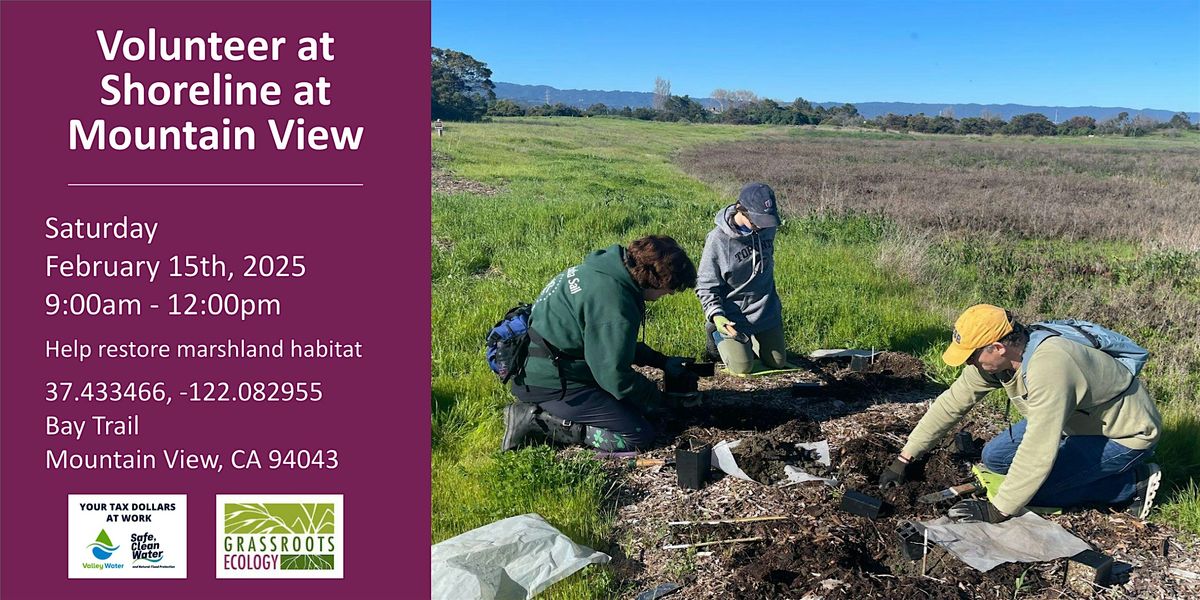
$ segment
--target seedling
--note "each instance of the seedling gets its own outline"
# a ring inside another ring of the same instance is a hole
[[[1024,570],[1017,578],[1014,583],[1014,587],[1013,600],[1016,600],[1018,596],[1026,587],[1030,585],[1030,583],[1026,581],[1026,576],[1032,568],[1031,567]]]

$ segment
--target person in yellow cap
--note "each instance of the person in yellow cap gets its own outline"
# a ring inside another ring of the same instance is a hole
[[[1161,417],[1141,380],[1111,355],[1099,349],[1058,336],[1038,332],[1037,344],[1030,344],[1030,330],[1002,308],[984,303],[967,308],[955,323],[952,341],[942,358],[950,366],[966,365],[958,379],[938,397],[910,434],[900,454],[880,476],[880,487],[891,487],[906,482],[908,465],[933,447],[990,391],[1003,388],[1009,400],[1025,418],[986,443],[981,460],[990,471],[1007,475],[996,494],[989,500],[963,500],[950,509],[949,516],[966,521],[1000,522],[1023,511],[1026,506],[1071,507],[1099,505],[1126,505],[1129,513],[1146,518],[1161,478],[1157,465],[1147,463],[1162,429]]]

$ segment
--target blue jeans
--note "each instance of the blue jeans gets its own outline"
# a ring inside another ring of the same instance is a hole
[[[1152,449],[1141,450],[1131,449],[1103,436],[1067,436],[1060,444],[1058,453],[1049,475],[1028,505],[1065,508],[1086,505],[1121,503],[1132,499],[1136,486],[1135,467],[1154,453]],[[1012,426],[1012,440],[1007,430],[1001,432],[984,446],[981,460],[989,470],[1002,474],[1007,473],[1026,429],[1027,421],[1022,420]]]

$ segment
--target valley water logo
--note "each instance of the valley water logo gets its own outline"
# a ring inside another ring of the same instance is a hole
[[[68,553],[68,578],[73,579],[185,579],[187,567],[186,495],[122,495],[118,494],[90,495],[70,494],[68,498],[68,538],[71,549]]]
[[[217,495],[217,578],[258,579],[341,579],[343,575],[343,495]]]
[[[119,548],[119,546],[114,546],[106,531],[101,529],[95,541],[87,546],[93,556],[100,561],[107,561]],[[95,568],[99,569],[108,568],[124,568],[123,564],[115,562],[106,565],[93,563],[89,566],[88,562],[84,564],[85,568]]]

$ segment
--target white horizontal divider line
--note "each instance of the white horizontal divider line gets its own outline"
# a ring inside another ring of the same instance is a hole
[[[67,183],[67,187],[363,187],[365,183]]]

